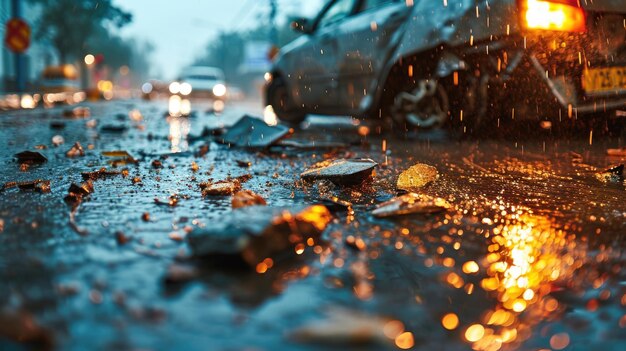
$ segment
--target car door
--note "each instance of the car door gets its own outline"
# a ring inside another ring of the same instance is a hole
[[[410,16],[411,8],[407,6],[405,0],[361,0],[355,14],[341,24],[341,28],[338,31],[338,50],[341,54],[338,70],[335,74],[338,78],[338,98],[341,103],[340,107],[354,112],[358,110],[360,102],[369,92],[372,81],[378,77],[380,72],[389,58],[393,47],[391,43],[394,35]]]
[[[307,44],[298,51],[299,61],[295,70],[297,77],[291,77],[297,81],[297,92],[296,100],[303,104],[307,110],[312,111],[319,109],[328,109],[338,105],[336,68],[339,58],[337,47],[337,39],[336,32],[341,23],[353,13],[359,0],[334,0],[325,7],[316,19]]]

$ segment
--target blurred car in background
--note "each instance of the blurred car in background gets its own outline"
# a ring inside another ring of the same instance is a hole
[[[44,69],[41,74],[41,78],[40,89],[43,94],[43,101],[45,105],[66,104],[72,104],[81,101],[85,98],[84,93],[80,91],[78,70],[73,65],[69,64],[63,64],[65,65],[49,66]]]
[[[69,64],[64,64],[66,65],[51,66],[46,67],[42,72],[41,83],[41,89],[43,93],[73,93],[79,90],[78,72],[74,66]]]
[[[441,1],[419,0],[331,0],[314,19],[301,18],[291,23],[294,29],[304,34],[282,49],[266,79],[266,104],[271,106],[281,120],[298,124],[308,114],[345,115],[368,117],[391,122],[400,130],[434,128],[449,125],[466,132],[499,126],[501,120],[526,118],[550,127],[554,121],[577,123],[583,115],[598,116],[601,121],[618,120],[626,112],[626,0],[495,0],[489,1],[467,0]]]
[[[169,85],[169,90],[171,94],[193,97],[205,97],[222,100],[226,98],[227,92],[223,71],[215,67],[201,66],[193,66],[184,70],[179,79],[173,82]]]

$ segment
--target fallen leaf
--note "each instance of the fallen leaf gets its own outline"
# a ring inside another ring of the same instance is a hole
[[[427,185],[438,179],[438,173],[435,167],[425,164],[420,163],[412,166],[400,174],[397,183],[397,187],[399,190],[403,190],[411,192],[417,191]]]

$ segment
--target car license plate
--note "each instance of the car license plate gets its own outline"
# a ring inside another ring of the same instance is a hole
[[[626,67],[611,67],[609,68],[595,68],[584,70],[582,78],[582,87],[587,94],[593,94],[606,93],[620,91],[626,91]]]

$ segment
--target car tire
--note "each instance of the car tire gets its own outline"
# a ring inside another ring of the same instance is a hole
[[[294,106],[292,99],[287,86],[283,79],[279,77],[275,77],[267,88],[267,104],[272,106],[274,112],[280,121],[293,125],[298,125],[306,119],[306,114]]]
[[[387,109],[396,130],[403,133],[424,130],[430,130],[443,128],[448,119],[449,103],[448,95],[442,85],[437,80],[419,80],[407,85],[403,88],[396,91],[390,105]]]

